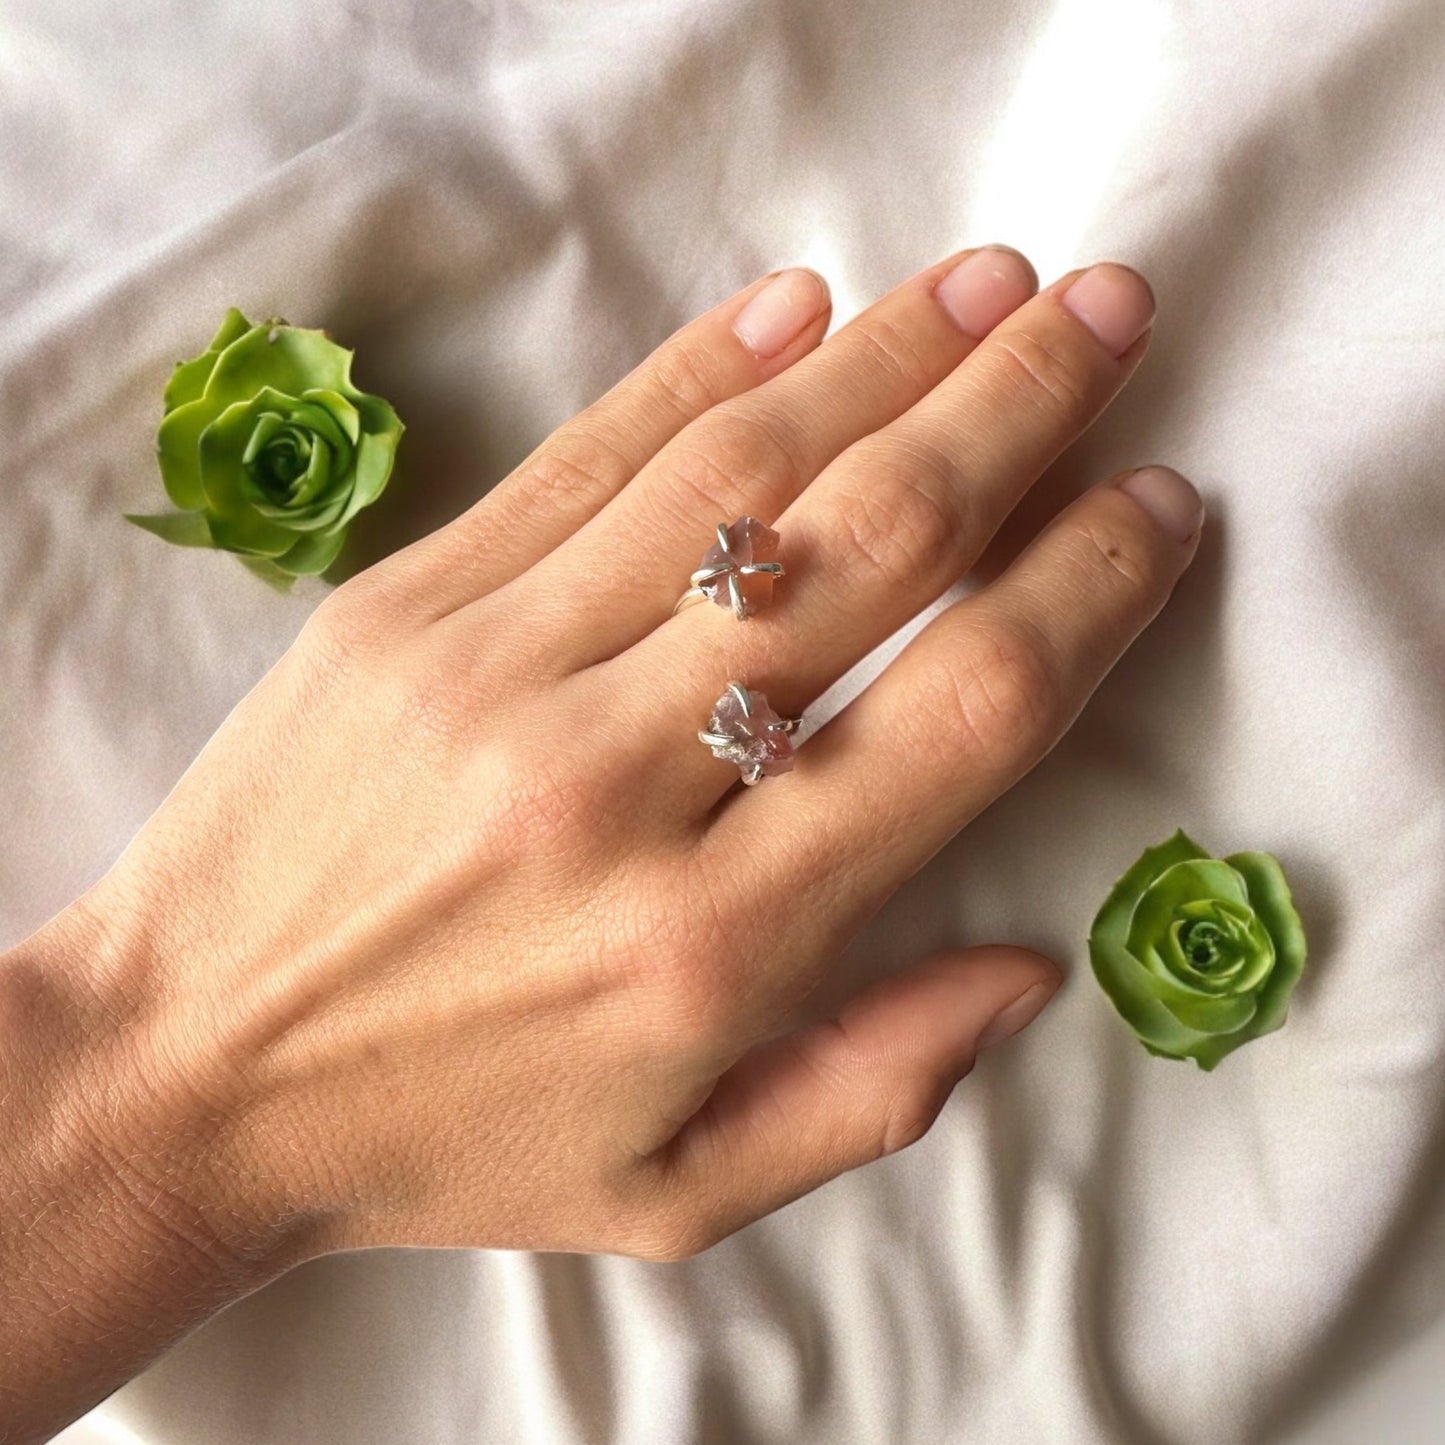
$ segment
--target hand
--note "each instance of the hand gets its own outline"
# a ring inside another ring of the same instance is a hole
[[[1023,258],[993,248],[934,266],[887,295],[825,343],[827,292],[805,271],[763,280],[683,330],[455,523],[340,587],[213,740],[106,879],[43,937],[65,961],[26,1016],[50,1018],[54,1050],[105,1083],[104,1172],[144,1205],[152,1234],[183,1237],[199,1256],[271,1269],[328,1249],[387,1244],[471,1245],[685,1257],[836,1175],[917,1140],[980,1048],[1025,1026],[1058,985],[1054,965],[1024,950],[991,946],[931,959],[861,995],[837,1019],[795,1027],[799,1010],[846,942],[910,874],[1049,749],[1119,654],[1160,607],[1193,554],[1202,511],[1188,483],[1159,467],[1107,481],[1064,510],[996,582],[937,616],[866,693],[801,747],[793,774],[748,790],[695,739],[727,679],[739,678],[794,714],[962,574],[1036,477],[1120,389],[1145,350],[1154,303],[1135,274],[1111,265],[1064,277],[1039,295]],[[775,606],[742,624],[711,605],[668,614],[718,523],[745,513],[777,523],[788,571]],[[27,1116],[40,1139],[60,1097],[86,1108],[57,1084]],[[39,1046],[9,1052],[12,1092],[42,1061]]]

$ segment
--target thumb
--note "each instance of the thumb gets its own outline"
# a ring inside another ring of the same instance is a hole
[[[1043,956],[1017,947],[992,945],[942,953],[869,988],[849,1003],[837,1018],[810,1025],[748,1054],[722,1076],[706,1103],[670,1145],[668,1165],[697,1218],[699,1238],[709,1243],[804,1194],[837,1175],[908,1146],[928,1131],[956,1083],[971,1070],[978,1052],[1019,1032],[1042,1010],[1063,980],[1057,966]]]

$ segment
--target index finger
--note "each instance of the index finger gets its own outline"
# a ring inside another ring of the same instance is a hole
[[[507,583],[564,542],[623,490],[658,450],[707,410],[776,376],[821,343],[832,311],[825,280],[807,268],[790,268],[762,278],[679,329],[609,391],[555,431],[490,492],[460,517],[400,552],[389,563],[390,571],[410,575],[417,604],[438,618]]]

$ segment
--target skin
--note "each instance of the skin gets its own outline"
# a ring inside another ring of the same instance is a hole
[[[793,715],[967,569],[1024,492],[1123,385],[1147,346],[1147,332],[1117,355],[1063,301],[1076,272],[1039,293],[1023,259],[1000,251],[1009,314],[982,340],[960,329],[935,292],[959,256],[912,277],[826,341],[827,292],[786,345],[759,348],[733,327],[767,277],[680,331],[605,397],[564,426],[467,515],[332,592],[275,667],[239,706],[102,882],[0,961],[0,1082],[7,1141],[0,1163],[0,1440],[44,1439],[224,1304],[327,1251],[396,1244],[613,1252],[653,1260],[681,1260],[836,1176],[918,1140],[982,1047],[1025,1026],[1058,987],[1059,970],[1038,954],[996,945],[937,955],[870,988],[832,1020],[799,1023],[799,1011],[848,940],[906,878],[1053,746],[1114,660],[1160,608],[1193,555],[1199,527],[1162,526],[1116,477],[1069,506],[996,581],[933,619],[876,684],[802,747],[793,774],[748,791],[694,739],[726,679],[741,678]],[[789,574],[773,607],[742,625],[712,605],[668,613],[718,522],[747,512],[778,525]]]

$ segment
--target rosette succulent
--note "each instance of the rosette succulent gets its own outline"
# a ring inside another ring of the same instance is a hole
[[[389,479],[403,425],[388,402],[358,390],[349,379],[352,354],[319,331],[294,327],[276,319],[255,326],[232,307],[205,353],[177,365],[164,391],[164,416],[156,436],[159,464],[166,492],[180,511],[128,519],[172,543],[220,549],[238,554],[251,569],[284,590],[298,576],[321,573],[336,559],[355,514],[379,498]]]
[[[1215,860],[1179,830],[1171,839],[1146,851],[1115,885],[1096,918],[1089,939],[1092,965],[1100,986],[1147,1049],[1158,1056],[1192,1060],[1208,1071],[1234,1049],[1281,1026],[1306,956],[1304,933],[1279,863],[1267,853],[1246,852]]]

